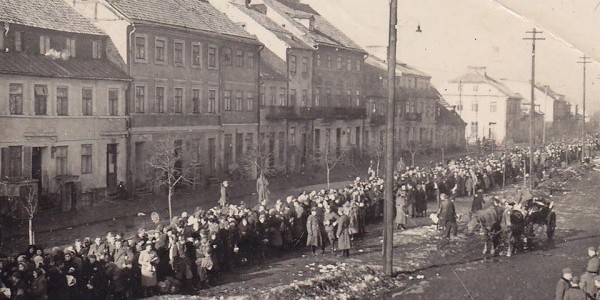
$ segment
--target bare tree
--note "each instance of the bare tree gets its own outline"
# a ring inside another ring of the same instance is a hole
[[[35,235],[33,229],[33,220],[38,207],[38,196],[35,188],[30,186],[29,186],[24,189],[26,189],[24,197],[20,201],[21,204],[28,220],[28,224],[29,242],[30,246],[35,244]]]
[[[258,177],[272,176],[276,174],[276,169],[272,165],[272,161],[276,155],[261,144],[260,146],[253,147],[247,150],[243,157],[239,160],[242,171],[247,175],[256,173]]]
[[[415,158],[416,154],[421,152],[425,150],[425,146],[422,143],[412,140],[410,141],[409,141],[407,145],[408,147],[408,151],[410,152],[411,156],[411,166],[415,167]]]
[[[189,164],[185,165],[183,161],[182,148],[182,140],[178,139],[162,139],[164,140],[159,140],[154,143],[154,153],[147,163],[154,171],[154,176],[153,180],[157,185],[166,187],[167,189],[168,206],[170,219],[172,219],[172,199],[176,186],[183,183],[192,183],[193,166]]]
[[[367,154],[371,160],[375,160],[375,165],[376,167],[375,172],[375,176],[379,177],[379,173],[381,162],[383,159],[385,155],[385,147],[384,143],[378,143],[374,145],[369,145],[367,149]]]
[[[353,149],[347,147],[343,148],[337,143],[333,145],[329,139],[327,139],[325,145],[319,151],[315,151],[310,157],[311,164],[317,168],[324,167],[326,170],[326,174],[327,188],[330,189],[330,174],[332,170],[336,167],[341,164],[352,164],[351,151]]]

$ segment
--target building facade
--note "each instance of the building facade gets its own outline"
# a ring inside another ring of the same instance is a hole
[[[492,139],[498,144],[514,142],[519,139],[521,127],[520,121],[522,116],[521,105],[522,97],[505,86],[502,82],[487,75],[484,68],[472,69],[458,78],[450,81],[440,91],[445,100],[452,106],[456,108],[456,111],[467,124],[465,131],[465,137],[468,143],[473,144],[484,139]]]
[[[105,49],[108,37],[62,1],[53,1],[51,6],[46,1],[34,0],[15,4],[2,3],[3,18],[4,32],[0,39],[0,47],[6,50],[0,54],[0,90],[4,91],[0,108],[0,145],[1,153],[0,166],[4,190],[8,190],[7,186],[31,180],[36,183],[42,206],[58,206],[65,210],[69,210],[103,201],[107,189],[115,188],[119,180],[125,180],[126,168],[126,142],[127,136],[126,95],[130,78],[108,59]],[[56,20],[52,24],[41,20]]]
[[[154,152],[154,142],[160,140],[172,140],[182,152],[182,165],[192,165],[194,169],[194,181],[202,182],[212,177],[226,177],[237,168],[236,160],[256,143],[258,133],[259,55],[260,42],[205,1],[145,0],[109,1],[92,1],[75,1],[74,6],[98,26],[109,34],[113,43],[111,59],[121,63],[122,69],[134,79],[129,90],[128,113],[131,118],[131,135],[128,155],[131,165],[129,179],[138,190],[148,189],[154,174],[147,162]]]

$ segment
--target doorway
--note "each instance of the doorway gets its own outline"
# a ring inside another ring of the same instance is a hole
[[[42,165],[43,167],[42,158],[42,152],[43,148],[41,147],[33,147],[32,150],[32,155],[31,159],[32,163],[32,179],[37,180],[38,188],[38,195],[42,194],[43,181],[42,183]]]
[[[107,189],[110,190],[116,188],[117,184],[117,150],[118,144],[107,144],[106,168],[106,175]]]

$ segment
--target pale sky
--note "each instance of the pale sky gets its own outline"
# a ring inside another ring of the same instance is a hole
[[[439,86],[466,71],[467,66],[486,66],[489,76],[527,82],[531,75],[531,42],[522,40],[535,25],[547,40],[538,42],[536,48],[536,82],[550,85],[555,91],[566,95],[573,105],[582,103],[583,65],[576,63],[584,53],[597,60],[587,66],[587,80],[586,115],[600,109],[600,60],[600,7],[594,11],[599,0],[399,0],[398,19],[398,60],[414,66],[431,75],[434,85]],[[389,0],[301,0],[308,3],[365,49],[378,49],[384,56],[387,43],[389,7]],[[420,22],[422,33],[415,31]]]

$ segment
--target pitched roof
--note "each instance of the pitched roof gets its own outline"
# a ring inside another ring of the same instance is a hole
[[[7,23],[65,32],[95,35],[106,35],[101,30],[95,27],[92,23],[77,12],[63,0],[2,0],[0,3],[0,22],[7,22]]]
[[[288,45],[293,48],[307,49],[314,50],[314,48],[304,42],[300,39],[293,36],[293,34],[283,27],[274,22],[263,13],[252,8],[249,8],[242,5],[232,4],[236,7],[241,11],[250,17],[263,27],[271,32]]]
[[[465,122],[455,110],[450,110],[444,106],[440,106],[439,108],[438,115],[436,119],[436,123],[444,125],[459,126],[466,126],[467,123]]]
[[[304,38],[306,42],[312,45],[325,45],[345,48],[356,51],[365,52],[362,48],[354,42],[341,31],[331,24],[325,18],[320,15],[307,4],[301,4],[283,0],[264,0],[265,4],[267,4],[269,8],[275,9],[281,13],[290,23],[295,24],[297,28],[301,30],[305,35],[300,38]],[[298,22],[293,18],[298,18],[305,19],[310,17],[314,18],[314,30],[311,30]]]
[[[0,52],[0,74],[7,74],[61,78],[121,80],[129,80],[130,78],[114,64],[102,59],[84,59],[72,58],[67,60],[55,59],[46,56],[14,52],[8,53]]]
[[[287,79],[285,75],[281,72],[277,70],[262,59],[261,58],[260,67],[260,78],[266,80],[270,80],[287,81]]]
[[[457,78],[450,80],[450,83],[471,83],[488,84],[492,86],[505,95],[510,98],[520,99],[524,98],[520,94],[516,93],[500,81],[493,78],[487,75],[487,73],[481,73],[476,70],[471,70]]]
[[[398,62],[396,66],[396,76],[408,75],[412,75],[417,76],[426,77],[430,78],[431,76],[415,68],[404,63]],[[383,70],[387,70],[387,63],[383,60],[375,56],[370,55],[366,58],[365,63],[372,65]]]
[[[134,21],[138,21],[154,23],[190,29],[255,40],[255,37],[244,30],[239,26],[235,24],[222,13],[205,0],[107,0],[112,6],[126,17]]]

